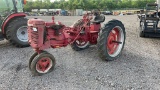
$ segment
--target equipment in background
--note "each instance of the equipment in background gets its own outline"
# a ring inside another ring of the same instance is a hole
[[[144,15],[142,12],[139,16],[138,14],[138,18],[140,19],[139,28],[140,26],[139,36],[142,37],[160,37],[160,12],[158,11],[159,9],[159,5],[155,3],[153,4],[147,4],[146,7],[146,11],[144,11]]]
[[[0,34],[0,40],[4,40],[4,38],[10,41],[11,44],[17,47],[25,47],[29,46],[28,39],[27,27],[27,23],[28,19],[24,17],[27,15],[24,13],[23,12],[23,5],[26,4],[26,0],[0,0],[0,27],[1,25]]]

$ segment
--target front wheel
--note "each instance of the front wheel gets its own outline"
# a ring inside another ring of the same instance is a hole
[[[110,21],[106,24],[104,28],[102,28],[101,33],[102,34],[99,34],[98,44],[97,44],[99,55],[102,60],[107,60],[109,61],[117,59],[120,55],[124,47],[126,35],[124,26],[121,21],[116,20],[112,20]]]
[[[31,70],[31,63],[33,60],[38,54],[38,52],[34,52],[30,58],[29,59],[29,63],[28,67],[29,65],[29,70]],[[42,53],[49,53],[46,51],[42,51]]]
[[[48,53],[44,52],[41,53],[37,55],[36,54],[34,55],[33,53],[33,57],[30,58],[33,60],[29,60],[32,62],[29,62],[29,67],[31,71],[34,76],[40,76],[50,72],[53,71],[55,64],[55,60],[54,56]]]

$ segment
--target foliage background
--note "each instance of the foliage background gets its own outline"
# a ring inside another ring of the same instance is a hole
[[[25,6],[24,5],[24,10],[29,12],[30,11],[33,9],[61,9],[70,10],[79,9],[90,10],[94,9],[107,10],[124,9],[135,8],[139,9],[143,9],[146,5],[148,3],[154,3],[157,1],[155,0],[67,0],[69,1],[61,0],[59,1],[55,0],[55,2],[50,2],[50,0],[36,0],[34,1],[30,0],[30,2],[29,0]]]

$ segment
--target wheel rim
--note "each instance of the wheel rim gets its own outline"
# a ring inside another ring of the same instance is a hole
[[[28,42],[28,35],[27,30],[27,26],[24,26],[20,27],[17,31],[17,37],[20,41],[24,42]]]
[[[36,64],[36,68],[37,72],[42,73],[46,73],[50,70],[53,65],[53,63],[51,59],[47,57],[44,57],[40,59]]]
[[[80,40],[76,40],[75,42],[77,46],[77,47],[82,48],[84,48],[89,45],[89,41]]]
[[[120,53],[124,43],[124,33],[121,27],[117,26],[114,28],[113,28],[109,34],[108,38],[107,39],[107,44],[106,45],[108,53],[111,57],[115,57],[116,56]]]

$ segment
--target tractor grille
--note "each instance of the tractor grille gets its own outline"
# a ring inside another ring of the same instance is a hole
[[[31,27],[28,31],[28,36],[30,45],[34,48],[37,48],[38,46],[38,42],[39,38],[38,31],[34,31]]]
[[[38,44],[38,31],[36,31],[36,32],[32,30],[31,33],[31,39],[34,44]]]

